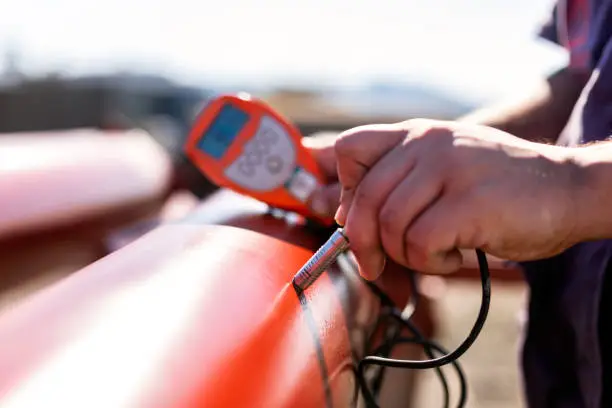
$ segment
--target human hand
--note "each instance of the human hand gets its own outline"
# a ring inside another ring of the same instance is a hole
[[[333,217],[339,205],[341,187],[338,181],[336,165],[335,147],[335,143],[339,133],[335,132],[321,132],[302,139],[302,145],[308,150],[319,166],[320,169],[326,179],[327,183],[316,190],[312,193],[308,200],[308,204],[313,211],[318,214],[325,217]]]
[[[368,279],[375,279],[383,269],[386,255],[398,263],[427,273],[449,273],[459,268],[462,261],[460,249],[481,249],[500,258],[516,261],[544,258],[558,253],[576,242],[572,236],[573,206],[571,191],[575,183],[576,169],[561,147],[532,143],[492,128],[453,122],[417,119],[390,125],[371,125],[354,128],[341,134],[335,144],[338,174],[342,190],[336,221],[344,226],[362,275]]]

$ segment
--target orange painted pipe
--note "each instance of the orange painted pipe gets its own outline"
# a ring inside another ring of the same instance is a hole
[[[145,133],[140,131],[108,132],[86,129],[69,131],[4,134],[0,136],[0,238],[82,221],[88,217],[104,215],[115,210],[151,200],[164,194],[170,185],[172,174],[171,161],[165,152]]]
[[[324,238],[295,225],[263,214],[261,204],[233,196],[228,202],[222,194],[185,219],[161,226],[136,241],[15,306],[0,316],[0,406],[9,408],[38,406],[79,407],[305,407],[350,406],[354,395],[355,380],[352,368],[352,348],[361,346],[378,313],[378,301],[353,274],[337,267],[331,268],[300,299],[289,284],[293,274],[309,257]],[[234,201],[236,205],[217,205]]]
[[[155,214],[159,209],[170,186],[172,171],[168,156],[146,133],[135,131],[102,132],[96,130],[82,130],[5,134],[0,134],[0,310],[22,297],[91,263],[105,255],[107,251],[103,241],[111,231]]]

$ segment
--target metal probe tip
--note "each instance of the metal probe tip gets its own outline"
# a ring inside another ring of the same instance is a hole
[[[331,236],[313,255],[302,267],[293,278],[292,283],[296,291],[300,292],[304,291],[315,282],[318,277],[322,274],[337,257],[349,247],[349,242],[344,233],[342,228],[338,228]]]

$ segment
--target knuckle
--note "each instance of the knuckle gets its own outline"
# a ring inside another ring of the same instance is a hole
[[[352,154],[354,149],[354,144],[355,146],[353,134],[349,132],[344,132],[337,137],[334,144],[334,150],[337,156],[348,156]]]
[[[415,129],[423,129],[429,127],[434,123],[436,123],[436,121],[431,119],[423,118],[411,118],[401,122],[400,123],[404,128]]]
[[[397,123],[397,126],[402,129],[406,130],[408,132],[412,131],[418,128],[423,126],[429,120],[422,118],[411,118]]]
[[[370,190],[367,185],[361,184],[355,191],[353,199],[353,205],[358,208],[362,209],[366,208],[370,208],[374,206],[375,198],[376,196],[369,191]]]
[[[410,229],[406,235],[406,244],[408,248],[420,254],[420,259],[427,259],[429,255],[435,252],[435,243],[433,235],[429,231],[428,229],[420,226],[416,226]]]
[[[334,149],[337,156],[354,156],[364,149],[364,140],[369,139],[368,134],[372,133],[371,126],[364,125],[362,126],[358,126],[347,130],[339,134],[336,139],[334,145]]]

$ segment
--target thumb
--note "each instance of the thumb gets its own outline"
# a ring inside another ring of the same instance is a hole
[[[322,186],[314,191],[309,198],[308,203],[309,207],[317,214],[324,217],[333,217],[338,208],[341,188],[340,183],[333,183],[333,184]]]
[[[341,134],[335,144],[338,177],[342,187],[339,208],[335,216],[338,225],[344,225],[353,197],[356,188],[372,166],[404,139],[407,133],[407,127],[405,122],[391,124],[384,124],[360,126],[346,131]]]

